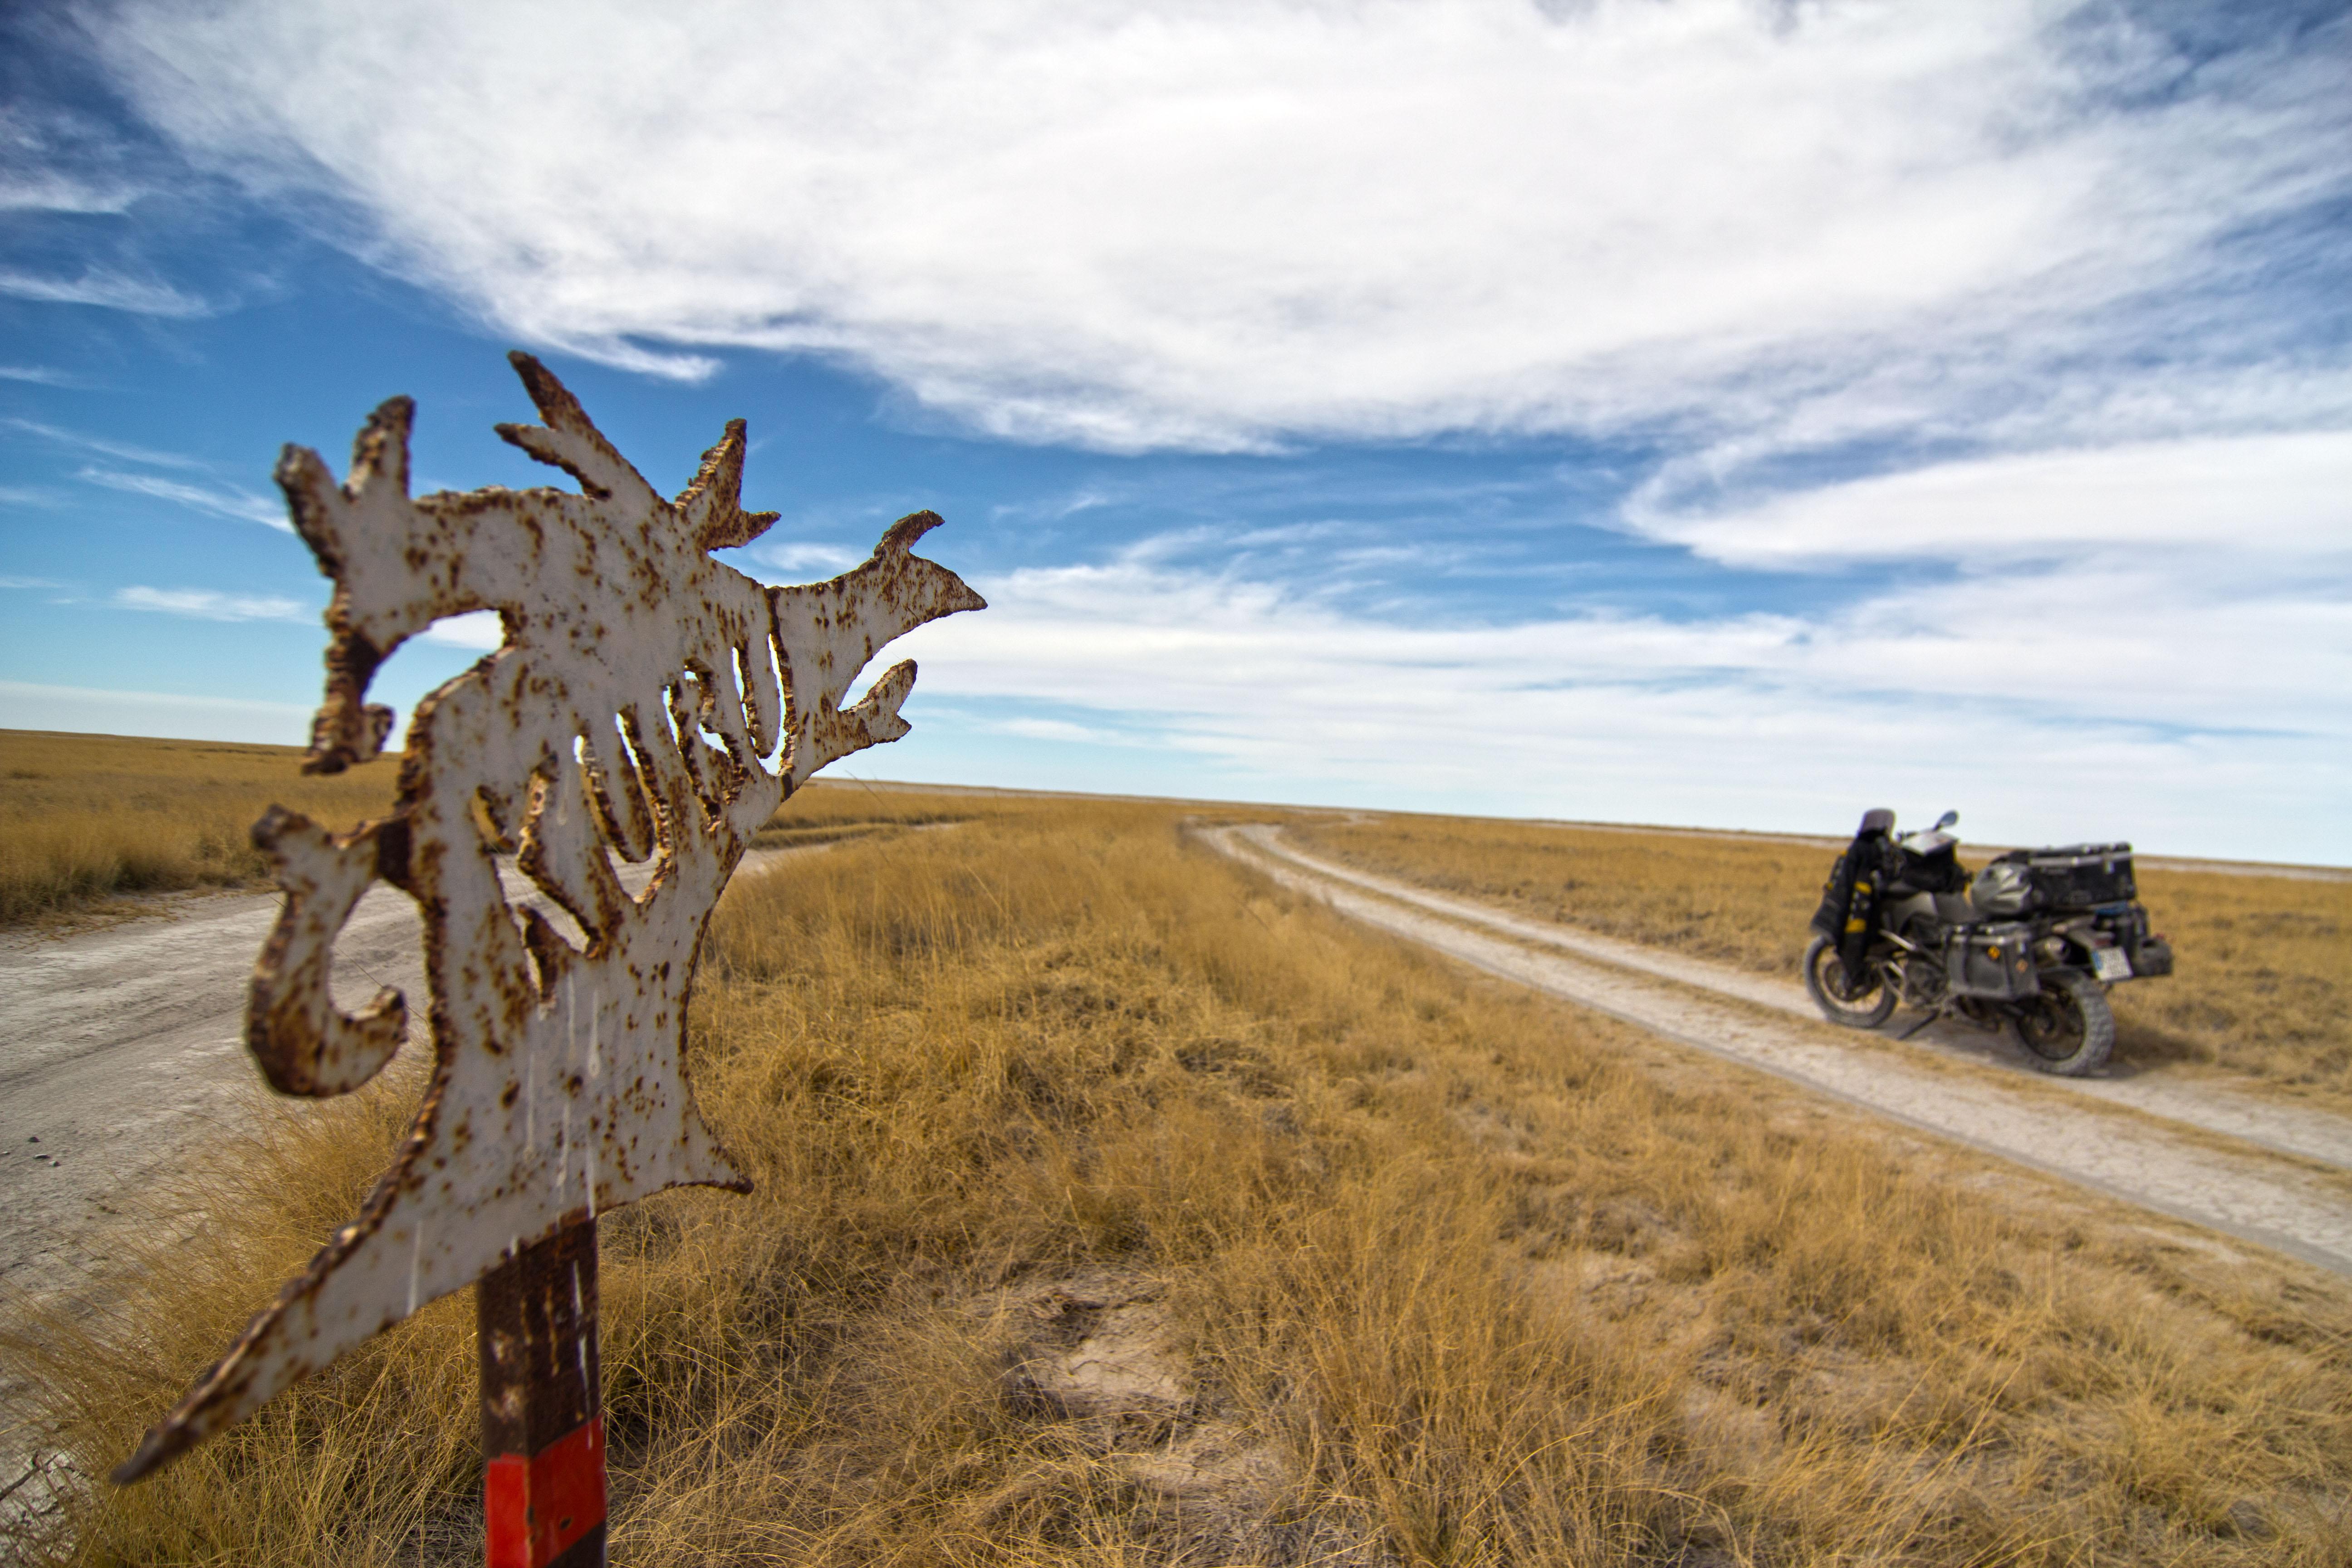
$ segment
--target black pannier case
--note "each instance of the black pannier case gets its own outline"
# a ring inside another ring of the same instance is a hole
[[[2169,944],[2152,933],[2147,911],[2136,903],[2124,910],[2110,910],[2096,920],[2096,929],[2105,931],[2128,957],[2134,975],[2143,977],[2170,974],[2173,970],[2173,956]]]
[[[2058,910],[2080,910],[2131,900],[2137,896],[2130,843],[2121,842],[2014,851],[2000,858],[2001,861],[2022,862],[2041,894],[2043,907]]]

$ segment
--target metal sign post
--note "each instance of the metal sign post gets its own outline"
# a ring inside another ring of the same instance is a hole
[[[401,642],[448,616],[491,609],[505,626],[501,647],[419,703],[409,728],[394,812],[341,835],[275,807],[253,829],[274,859],[286,906],[255,967],[247,1041],[269,1084],[286,1094],[327,1097],[354,1090],[386,1065],[408,1034],[406,999],[387,988],[355,1014],[336,1006],[328,985],[334,935],[378,879],[408,892],[421,912],[435,1058],[412,1130],[362,1208],[113,1474],[136,1481],[431,1300],[478,1280],[489,1562],[539,1568],[604,1562],[604,1479],[596,1342],[595,1217],[602,1212],[676,1184],[750,1187],[699,1118],[685,1072],[686,1007],[709,911],[755,834],[797,785],[834,759],[901,736],[915,666],[900,662],[845,709],[846,689],[880,647],[918,625],[983,603],[952,574],[910,552],[940,519],[922,511],[893,524],[865,564],[825,584],[768,589],[709,553],[752,541],[776,518],[740,510],[744,424],[734,420],[683,494],[665,500],[615,451],[551,373],[521,353],[510,356],[545,425],[498,426],[502,437],[572,477],[580,488],[408,494],[409,400],[387,401],[357,437],[350,476],[340,486],[316,453],[289,447],[277,470],[297,529],[333,583],[325,692],[304,771],[331,773],[380,753],[393,714],[365,700],[374,670]],[[507,898],[499,866],[508,856],[577,930]],[[614,856],[650,869],[642,893],[626,891]]]
[[[573,1568],[604,1562],[605,1480],[597,1321],[597,1222],[589,1220],[568,1227],[487,1273],[477,1285],[487,1558],[492,1568]]]

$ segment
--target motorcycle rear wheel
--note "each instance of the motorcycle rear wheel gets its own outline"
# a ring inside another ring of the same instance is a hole
[[[1837,946],[1827,938],[1815,936],[1803,957],[1803,977],[1808,993],[1827,1020],[1843,1026],[1864,1029],[1877,1027],[1893,1013],[1898,999],[1895,987],[1889,984],[1884,971],[1874,971],[1868,978],[1867,987],[1848,997],[1844,966]]]
[[[2059,1076],[2080,1077],[2094,1071],[2106,1061],[2116,1038],[2114,1016],[2103,989],[2088,976],[2070,968],[2044,971],[2039,994],[2018,1004],[2011,1020],[2011,1031],[2033,1068]]]

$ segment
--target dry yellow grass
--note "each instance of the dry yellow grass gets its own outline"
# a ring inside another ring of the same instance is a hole
[[[1601,932],[1793,979],[1833,850],[1769,840],[1572,827],[1493,819],[1393,816],[1345,820],[1317,816],[1292,829],[1301,843],[1348,863]],[[2177,950],[2176,975],[2122,985],[2110,994],[2119,1023],[2116,1058],[2126,1062],[2192,1061],[2346,1106],[2352,1100],[2352,882],[2140,868],[2140,896]],[[1979,865],[1987,852],[1962,848],[1966,864]]]
[[[124,896],[206,889],[269,887],[268,860],[249,843],[249,826],[274,803],[341,826],[389,809],[396,786],[397,754],[330,778],[306,777],[299,772],[300,748],[0,730],[0,926],[136,910]],[[760,836],[761,847],[780,847],[955,820],[999,809],[991,795],[940,795],[827,780],[803,792],[791,820]]]
[[[692,1023],[699,1097],[759,1192],[670,1194],[604,1222],[618,1563],[2324,1564],[2352,1552],[2352,1289],[2295,1266],[2217,1256],[2030,1176],[1878,1131],[1726,1064],[1685,1059],[1622,1026],[1424,962],[1188,845],[1162,808],[1006,801],[954,830],[842,844],[737,889],[719,915]],[[47,1554],[58,1562],[404,1564],[475,1560],[470,1304],[446,1301],[145,1487],[81,1500]],[[104,1321],[14,1328],[7,1353],[45,1380],[60,1439],[86,1473],[103,1468],[349,1208],[398,1131],[398,1088],[277,1120],[189,1194],[212,1216],[189,1245],[155,1248]],[[1112,1397],[1073,1378],[1079,1345],[1136,1374]]]
[[[388,807],[398,763],[389,758],[329,779],[301,776],[299,748],[0,730],[0,925],[84,912],[120,895],[266,884],[268,866],[247,837],[250,826],[273,801],[327,821],[349,823]]]

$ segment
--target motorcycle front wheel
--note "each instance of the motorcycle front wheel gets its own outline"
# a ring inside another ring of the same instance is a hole
[[[2018,1004],[2011,1021],[2012,1031],[2033,1068],[2060,1076],[2084,1076],[2105,1062],[2115,1041],[2115,1020],[2103,989],[2088,976],[2069,968],[2043,972],[2039,994]]]
[[[1826,938],[1815,936],[1803,957],[1803,976],[1807,991],[1828,1021],[1848,1027],[1871,1029],[1885,1022],[1897,1005],[1897,994],[1883,971],[1874,971],[1866,976],[1864,986],[1849,994],[1849,983],[1837,945]]]

